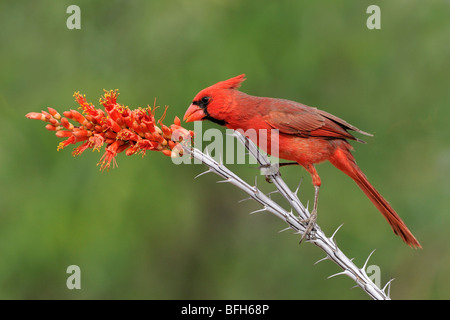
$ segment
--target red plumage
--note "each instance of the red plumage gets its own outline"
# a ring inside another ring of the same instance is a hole
[[[289,100],[263,97],[252,96],[237,90],[245,79],[245,74],[217,83],[199,92],[195,97],[184,118],[187,122],[199,120],[209,120],[225,126],[231,129],[241,129],[245,132],[250,129],[256,129],[256,133],[261,129],[267,129],[267,141],[262,144],[257,141],[253,141],[260,146],[267,146],[265,151],[270,152],[271,148],[270,129],[279,129],[279,158],[294,161],[301,165],[311,174],[313,183],[316,188],[315,211],[317,203],[318,188],[322,184],[314,164],[328,160],[337,168],[352,178],[390,224],[395,234],[399,235],[403,241],[412,247],[422,247],[392,207],[369,182],[364,174],[357,165],[351,152],[352,147],[346,140],[363,141],[352,135],[349,130],[365,135],[372,136],[341,119],[324,111]]]

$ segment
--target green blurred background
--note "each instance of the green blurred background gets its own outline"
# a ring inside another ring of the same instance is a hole
[[[422,251],[408,248],[392,231],[381,215],[351,180],[328,163],[317,166],[323,182],[319,208],[319,225],[329,234],[344,222],[337,238],[341,248],[361,266],[372,249],[378,248],[370,262],[380,267],[382,284],[394,277],[391,293],[393,299],[450,299],[450,182],[449,87],[450,55],[450,1],[352,1],[348,0],[292,1],[184,0],[180,1],[2,1],[0,5],[0,146],[0,299],[368,299],[361,289],[349,289],[355,284],[346,276],[325,280],[340,269],[330,261],[313,266],[324,255],[313,244],[298,245],[298,236],[276,232],[286,226],[270,214],[248,215],[260,207],[252,202],[236,203],[246,195],[231,185],[216,183],[218,176],[208,175],[192,179],[206,168],[201,165],[174,165],[163,154],[148,152],[146,157],[118,155],[118,168],[101,173],[96,165],[102,154],[88,151],[73,159],[70,147],[57,153],[56,147],[60,140],[44,129],[44,123],[26,119],[24,114],[51,106],[61,112],[76,107],[72,95],[75,90],[83,93],[96,105],[103,89],[120,89],[119,102],[134,108],[154,103],[169,105],[167,124],[176,115],[181,117],[195,94],[206,86],[242,73],[248,74],[242,90],[250,94],[286,98],[324,109],[375,135],[366,145],[356,144],[355,157],[371,181],[396,209],[424,247]],[[284,168],[283,177],[293,187],[304,177],[300,198],[306,202],[314,196],[309,174],[299,167]],[[75,264],[81,268],[81,290],[66,289],[66,267]],[[81,7],[81,30],[66,29],[67,7],[73,3]],[[366,8],[373,3],[381,7],[381,30],[368,30]],[[229,166],[250,182],[258,172],[249,165]],[[263,190],[272,190],[260,175]],[[205,123],[204,129],[217,126]]]

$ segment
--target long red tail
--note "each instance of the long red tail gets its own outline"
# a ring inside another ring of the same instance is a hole
[[[399,216],[386,200],[381,195],[370,183],[365,175],[357,165],[352,155],[347,147],[344,149],[338,148],[330,161],[333,165],[345,173],[352,178],[371,201],[384,216],[392,228],[395,234],[401,237],[404,242],[410,246],[416,248],[421,248],[420,244],[413,235]]]

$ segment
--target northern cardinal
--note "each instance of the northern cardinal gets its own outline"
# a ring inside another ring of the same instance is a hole
[[[314,206],[307,231],[311,231],[317,215],[317,209],[318,193],[321,181],[314,164],[328,160],[337,168],[352,178],[361,189],[387,220],[396,235],[400,236],[405,243],[412,247],[421,248],[419,243],[392,207],[370,183],[365,175],[357,165],[351,151],[352,147],[347,140],[363,141],[353,136],[349,130],[368,136],[372,135],[327,112],[292,101],[283,99],[252,96],[237,90],[245,79],[245,74],[215,84],[200,91],[194,98],[184,116],[186,122],[208,120],[231,129],[240,129],[244,131],[266,129],[269,133],[271,129],[279,129],[279,158],[292,161],[302,166],[311,174],[315,192]],[[271,148],[270,141],[265,141],[266,151],[270,153]],[[253,141],[261,147],[260,141]],[[270,140],[270,134],[265,138]]]

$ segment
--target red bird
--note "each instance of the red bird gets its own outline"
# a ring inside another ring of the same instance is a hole
[[[353,136],[349,130],[365,135],[372,136],[341,119],[324,111],[289,100],[263,97],[252,96],[237,90],[245,79],[245,74],[220,82],[200,91],[196,96],[183,117],[186,122],[202,120],[208,120],[231,129],[240,129],[244,131],[266,129],[268,133],[273,129],[279,129],[279,158],[293,161],[302,166],[311,174],[315,192],[314,208],[305,235],[312,230],[317,214],[317,207],[318,193],[321,181],[314,164],[328,160],[337,168],[352,178],[361,189],[387,220],[396,235],[400,236],[405,243],[412,247],[421,248],[419,243],[392,207],[370,183],[365,175],[357,165],[351,151],[352,147],[347,140],[363,141]],[[268,153],[271,149],[269,133],[264,144]],[[260,146],[259,141],[253,141]]]

